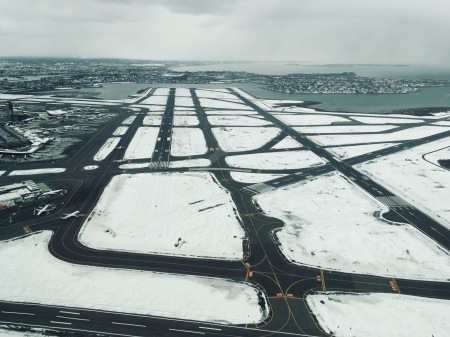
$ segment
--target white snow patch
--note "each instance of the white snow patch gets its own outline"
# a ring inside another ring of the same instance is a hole
[[[321,165],[325,164],[324,161],[310,151],[285,151],[281,152],[260,153],[231,156],[226,157],[226,163],[232,167],[255,169],[273,169],[277,170],[290,169],[298,169]]]
[[[335,172],[312,180],[299,183],[259,195],[254,197],[267,215],[281,219],[286,225],[275,234],[280,245],[281,250],[287,259],[297,264],[351,273],[368,274],[389,277],[427,280],[448,281],[450,273],[450,261],[448,252],[411,225],[390,225],[374,217],[374,211],[387,212],[387,207],[374,199]]]
[[[422,336],[447,337],[450,330],[450,321],[447,316],[450,311],[450,301],[446,300],[405,295],[377,293],[360,294],[356,293],[325,293],[306,296],[306,301],[320,325],[327,333],[339,337],[352,337],[356,336],[375,337],[399,337]]]
[[[450,146],[437,150],[432,152],[430,152],[424,155],[424,159],[435,164],[440,166],[440,163],[439,165],[438,160],[442,160],[442,159],[446,160],[450,160]]]
[[[218,116],[208,116],[207,118],[210,124],[214,125],[237,126],[254,126],[273,125],[269,121],[250,117],[246,116]]]
[[[363,117],[351,116],[351,119],[364,123],[369,124],[394,124],[415,123],[421,123],[425,122],[421,119],[405,118],[394,118],[386,116],[385,118],[377,117]]]
[[[122,124],[127,125],[129,125],[133,123],[136,118],[136,116],[130,116],[122,122]]]
[[[322,115],[314,114],[300,114],[296,115],[288,114],[274,114],[272,115],[285,123],[289,125],[296,125],[300,126],[309,125],[329,125],[334,123],[345,122],[349,122],[349,120],[340,116],[330,115],[320,114]]]
[[[129,127],[123,126],[119,126],[113,133],[114,136],[121,136],[125,134],[127,132],[128,128]]]
[[[175,105],[178,106],[190,107],[194,107],[194,103],[191,97],[182,97],[176,96],[175,99]]]
[[[263,312],[258,304],[258,290],[248,283],[216,278],[159,273],[155,272],[94,267],[68,263],[54,257],[47,249],[52,234],[49,230],[22,238],[0,243],[0,299],[5,301],[74,307],[89,309],[203,321],[226,322],[233,324],[257,323],[267,318],[267,308]],[[30,287],[30,280],[34,282]]]
[[[148,254],[158,254],[236,260],[243,259],[243,240],[245,233],[239,222],[234,204],[228,191],[219,185],[211,174],[202,172],[184,173],[145,173],[115,176],[105,189],[99,201],[80,231],[79,239],[83,244],[96,249],[129,251]]]
[[[168,98],[168,96],[160,96],[153,94],[153,95],[146,99],[141,102],[140,101],[140,105],[156,105],[165,106],[167,102]]]
[[[218,142],[222,150],[228,152],[248,151],[257,149],[261,147],[279,134],[281,130],[275,127],[222,127],[218,128],[212,128],[212,131]]]
[[[133,169],[148,168],[150,166],[150,162],[145,162],[143,163],[131,163],[123,164],[118,167],[121,169]]]
[[[176,96],[187,97],[191,97],[191,94],[189,89],[187,88],[176,88]]]
[[[273,145],[272,149],[284,149],[299,148],[303,147],[301,144],[291,137],[289,136],[286,137],[274,146]]]
[[[162,120],[162,116],[160,115],[148,115],[150,116],[145,116],[143,119],[143,125],[156,126],[160,126]]]
[[[93,159],[96,161],[103,161],[116,147],[119,143],[121,139],[120,137],[111,137],[106,140],[106,141],[98,151],[94,157]]]
[[[83,169],[87,171],[95,170],[99,168],[99,166],[97,165],[87,165],[89,166],[84,166],[84,168]]]
[[[336,155],[340,158],[344,159],[353,157],[365,154],[379,150],[388,148],[399,144],[401,143],[378,143],[376,144],[372,144],[358,145],[342,147],[330,147],[326,150]]]
[[[245,183],[251,183],[251,184],[264,182],[281,177],[286,176],[286,174],[274,174],[254,173],[240,172],[232,171],[234,172],[230,172],[231,178],[234,180],[238,182]]]
[[[230,115],[234,116],[243,115],[258,115],[258,113],[256,111],[252,110],[207,110],[205,111],[207,115],[225,115],[229,116]]]
[[[251,110],[251,108],[246,105],[242,102],[240,103],[228,101],[206,98],[199,98],[200,103],[203,108],[225,109],[249,110]]]
[[[176,126],[195,126],[199,125],[199,121],[197,116],[192,115],[188,116],[180,115],[174,115],[173,125]]]
[[[398,127],[399,126],[385,125],[373,125],[375,126],[369,125],[332,125],[330,126],[325,126],[303,127],[295,127],[294,130],[304,133],[322,133],[326,134],[328,133],[332,134],[345,133],[373,133],[390,130]]]
[[[172,156],[181,156],[198,155],[206,153],[208,150],[207,146],[202,130],[198,128],[187,128],[173,127],[171,149],[170,151]]]
[[[0,176],[1,176],[7,171],[0,171]]]
[[[195,90],[198,97],[201,98],[213,98],[217,99],[234,100],[238,100],[240,101],[238,97],[235,95],[229,92],[225,92],[221,91],[204,89],[198,89],[196,90]]]
[[[170,168],[199,167],[206,167],[211,165],[211,161],[208,159],[204,159],[200,158],[198,159],[192,159],[176,161],[172,161],[168,164]]]
[[[30,175],[49,174],[60,173],[67,171],[66,170],[65,168],[41,168],[43,169],[38,169],[20,170],[16,170],[9,173],[9,176],[13,176]]]
[[[152,158],[153,151],[155,147],[157,139],[159,129],[155,127],[139,127],[124,154],[124,159],[139,159]]]

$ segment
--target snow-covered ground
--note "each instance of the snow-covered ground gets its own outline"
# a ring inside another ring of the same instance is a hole
[[[49,174],[60,173],[65,172],[66,168],[41,168],[43,169],[38,169],[20,170],[16,170],[9,173],[9,176],[13,176],[30,175]]]
[[[374,160],[355,166],[358,170],[367,174],[387,188],[419,209],[423,211],[429,216],[434,218],[443,225],[450,228],[450,206],[449,202],[450,180],[448,171],[424,160],[422,156],[439,149],[450,146],[450,138],[446,138],[440,140],[416,147],[390,155],[378,158]]]
[[[337,147],[330,147],[326,150],[334,154],[340,158],[344,159],[353,157],[368,153],[398,145],[400,143],[376,143],[378,144],[357,145],[353,146]]]
[[[397,126],[387,125],[373,125],[375,126],[369,125],[332,125],[330,126],[325,126],[303,127],[296,127],[295,130],[304,133],[317,133],[321,134],[322,133],[326,134],[328,133],[332,134],[345,133],[374,133],[393,129],[398,127]]]
[[[246,116],[220,116],[214,115],[216,116],[208,116],[207,118],[211,125],[238,126],[255,126],[272,125],[271,123],[264,119],[255,118]]]
[[[95,170],[99,168],[99,166],[97,165],[87,165],[89,166],[84,166],[83,169],[87,171]]]
[[[115,176],[107,186],[94,209],[85,222],[80,232],[79,239],[83,244],[96,249],[129,251],[141,253],[238,260],[243,258],[243,240],[245,233],[238,219],[237,211],[229,193],[207,172],[186,172],[184,173],[145,173],[129,175],[128,174]]]
[[[240,172],[232,171],[234,172],[230,172],[231,178],[236,181],[238,182],[245,183],[251,183],[251,184],[264,182],[281,177],[285,176],[285,174],[270,174],[256,173]]]
[[[306,296],[306,301],[322,328],[328,334],[339,337],[408,337],[415,336],[444,337],[448,336],[450,329],[450,321],[448,317],[450,310],[450,300],[445,300],[405,295],[376,293],[361,294],[355,293],[325,293]]]
[[[10,330],[5,327],[5,329],[4,330],[2,326],[0,326],[0,337],[40,337],[44,336],[41,332],[36,330],[34,331],[26,331]]]
[[[194,103],[191,97],[187,97],[177,96],[175,98],[175,105],[177,106],[190,107],[194,107]]]
[[[160,126],[162,120],[162,116],[160,115],[148,115],[143,118],[143,125],[154,126]]]
[[[291,137],[289,135],[282,140],[271,148],[272,149],[284,149],[299,148],[303,147],[302,145]]]
[[[387,116],[385,118],[381,117],[369,117],[351,116],[351,119],[358,121],[362,123],[371,124],[395,124],[416,123],[421,123],[425,122],[421,119],[417,118],[394,118]]]
[[[119,168],[122,169],[136,169],[147,168],[150,166],[150,162],[145,162],[143,163],[130,163],[119,165]]]
[[[409,140],[421,138],[444,132],[448,131],[449,127],[433,126],[420,126],[418,127],[401,130],[396,132],[379,134],[347,135],[331,135],[309,136],[310,139],[325,146],[334,145],[353,144],[373,142],[380,142]]]
[[[189,116],[181,115],[174,115],[173,124],[175,126],[197,126],[199,123],[198,117],[193,115],[187,115]]]
[[[217,127],[211,129],[218,142],[222,150],[228,152],[234,152],[254,150],[261,147],[279,134],[281,130],[275,127]]]
[[[208,150],[207,146],[202,130],[199,128],[187,128],[173,127],[172,140],[170,153],[174,156],[183,156],[198,155],[206,153]]]
[[[433,125],[442,126],[450,126],[450,121],[441,121],[433,123],[432,122]]]
[[[177,168],[202,167],[206,167],[211,165],[211,161],[208,159],[204,159],[201,158],[197,159],[192,159],[176,161],[172,161],[169,163],[169,167],[172,168]]]
[[[225,109],[249,110],[251,110],[251,108],[246,105],[242,102],[241,103],[228,101],[214,99],[206,98],[199,98],[200,104],[203,108]]]
[[[311,152],[301,150],[303,151],[287,151],[279,152],[261,153],[240,155],[230,156],[226,157],[226,163],[232,167],[255,169],[274,169],[278,170],[291,169],[300,169],[325,164],[325,162],[317,156]]]
[[[190,89],[186,88],[176,88],[176,96],[189,97],[191,97]]]
[[[274,114],[272,115],[285,123],[289,125],[296,125],[300,126],[311,125],[329,125],[334,123],[351,122],[346,118],[340,117],[340,116],[320,114],[301,114],[297,115],[289,114]]]
[[[121,139],[120,137],[111,137],[106,140],[106,141],[98,151],[95,155],[93,159],[96,161],[103,161],[116,147],[119,143]]]
[[[127,125],[129,125],[133,123],[136,118],[136,116],[132,115],[134,116],[130,116],[124,120],[122,124]]]
[[[156,142],[159,129],[156,127],[139,127],[136,132],[134,136],[126,150],[124,155],[124,159],[140,159],[151,158],[153,153]]]
[[[121,136],[125,134],[127,132],[128,128],[129,127],[123,126],[119,126],[113,133],[114,136]]]
[[[253,110],[207,110],[205,111],[207,115],[236,115],[234,116],[241,115],[255,115],[259,114],[255,111]]]
[[[7,301],[33,303],[148,315],[204,321],[217,321],[237,324],[254,323],[264,320],[267,316],[258,304],[258,290],[249,284],[222,279],[195,276],[168,274],[144,271],[104,268],[72,264],[56,259],[47,249],[52,232],[44,231],[19,239],[0,242],[0,299]]]
[[[166,95],[157,95],[153,94],[153,95],[146,99],[141,102],[140,101],[140,105],[156,105],[165,106],[167,102],[168,98],[168,96]]]
[[[265,213],[282,220],[286,226],[275,233],[281,250],[287,259],[297,264],[351,273],[379,275],[388,277],[446,281],[450,279],[450,265],[449,252],[410,225],[390,225],[374,217],[374,211],[387,211],[386,207],[336,173],[332,173],[325,176],[302,182],[262,194],[254,197]]]
[[[6,171],[0,171],[0,176],[4,174]]]
[[[227,91],[222,91],[211,89],[197,89],[196,92],[197,96],[203,98],[211,98],[228,100],[237,101],[239,100],[237,96]]]
[[[424,155],[424,159],[437,165],[439,165],[438,160],[442,160],[442,159],[446,160],[450,160],[450,145],[447,147],[441,148],[435,151],[431,152],[428,153]]]
[[[158,88],[154,91],[153,95],[158,96],[165,96],[169,95],[170,89],[171,88]]]

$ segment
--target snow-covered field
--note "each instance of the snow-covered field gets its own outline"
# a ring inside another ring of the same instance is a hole
[[[175,126],[197,126],[199,123],[198,117],[194,115],[190,115],[186,116],[182,115],[174,115],[173,124]]]
[[[6,171],[0,171],[0,176],[4,174]]]
[[[140,101],[140,105],[156,105],[165,106],[167,102],[168,98],[168,96],[166,95],[157,95],[153,94],[153,95],[146,99],[141,102]]]
[[[327,134],[327,133],[331,134],[346,133],[374,133],[388,130],[392,129],[397,128],[397,126],[387,125],[373,125],[375,126],[369,125],[331,125],[333,126],[296,127],[295,130],[304,133],[322,133]]]
[[[119,127],[114,131],[113,135],[116,136],[121,136],[125,134],[127,132],[128,128],[128,127],[125,126],[121,126]]]
[[[89,166],[84,166],[83,169],[87,171],[90,171],[98,169],[100,167],[97,165],[87,165]]]
[[[203,108],[225,109],[249,110],[251,110],[251,108],[246,105],[242,102],[241,103],[228,101],[214,99],[206,98],[199,98],[200,103]]]
[[[127,125],[129,125],[133,123],[136,118],[136,116],[132,115],[134,116],[130,116],[124,120],[122,124]]]
[[[238,182],[245,183],[251,183],[251,184],[264,182],[284,176],[286,175],[284,174],[271,174],[255,173],[239,172],[233,171],[235,172],[230,172],[231,178],[236,181]]]
[[[158,254],[236,260],[243,259],[243,240],[245,233],[238,219],[237,211],[228,191],[221,187],[211,174],[204,172],[186,172],[184,173],[145,173],[129,175],[128,174],[115,176],[107,186],[94,209],[85,222],[80,232],[79,239],[83,244],[96,249],[129,251],[148,254]]]
[[[223,91],[206,89],[197,89],[196,92],[197,96],[203,98],[213,98],[218,99],[231,100],[240,101],[238,97],[227,91]]]
[[[8,328],[3,329],[1,325],[0,327],[0,337],[40,337],[44,336],[41,332],[37,331],[27,331],[9,330],[5,330]]]
[[[172,161],[169,163],[169,167],[172,168],[183,168],[188,167],[186,168],[193,167],[206,167],[211,165],[211,161],[208,159],[204,159],[201,158],[197,159],[192,159],[176,161]]]
[[[263,313],[258,303],[258,290],[249,284],[222,279],[183,275],[177,275],[143,271],[93,267],[67,263],[55,258],[47,249],[52,232],[44,231],[17,240],[0,242],[0,300],[84,308],[90,309],[204,321],[217,321],[237,324],[256,323],[267,318],[267,312]]]
[[[388,211],[385,206],[370,197],[337,173],[333,173],[322,177],[292,185],[262,194],[254,197],[267,215],[281,219],[286,225],[275,234],[280,245],[281,250],[287,259],[297,264],[351,273],[368,274],[390,277],[426,280],[448,281],[450,277],[450,261],[448,252],[410,225],[390,225],[374,217],[374,211]]]
[[[440,140],[416,147],[397,153],[376,159],[356,166],[357,169],[367,174],[387,188],[436,220],[446,227],[450,228],[450,206],[449,202],[450,180],[448,171],[424,160],[422,156],[439,149],[450,146],[450,138],[446,138]]]
[[[124,155],[124,159],[140,159],[151,158],[153,153],[154,148],[156,143],[159,129],[156,127],[139,127],[136,132],[134,136],[126,150]]]
[[[448,147],[442,148],[424,155],[424,159],[437,165],[439,165],[438,160],[444,159],[449,160],[450,160],[450,144]]]
[[[259,114],[255,111],[253,110],[207,110],[205,111],[207,115],[236,115],[234,116],[241,115],[255,115]]]
[[[191,97],[184,97],[176,96],[175,99],[175,105],[177,106],[190,107],[194,107],[194,103]]]
[[[301,114],[297,115],[289,114],[273,114],[273,116],[284,122],[289,125],[296,125],[300,126],[311,125],[329,125],[334,123],[351,122],[347,118],[339,117],[341,116],[318,114]]]
[[[238,126],[255,126],[272,125],[271,123],[264,119],[255,118],[246,116],[218,116],[208,116],[207,118],[211,125]]]
[[[16,170],[9,173],[9,176],[13,176],[30,175],[49,174],[60,173],[65,172],[66,168],[41,168],[43,169],[38,169],[20,170]]]
[[[116,147],[119,143],[121,139],[120,137],[111,137],[106,140],[106,141],[98,151],[95,155],[94,158],[95,161],[103,161]]]
[[[400,143],[379,143],[375,144],[359,145],[340,147],[330,147],[326,150],[334,154],[340,158],[344,159],[349,158],[368,153],[398,145]]]
[[[302,145],[291,137],[289,135],[282,140],[271,148],[272,149],[284,149],[299,148],[303,147]]]
[[[303,151],[288,151],[278,152],[262,153],[228,156],[226,159],[226,163],[232,167],[255,169],[274,169],[278,170],[289,169],[299,169],[326,164],[320,158],[311,152],[301,150]]]
[[[369,117],[351,116],[351,119],[358,121],[362,123],[371,124],[395,124],[416,123],[421,123],[425,122],[421,119],[417,118],[394,118],[387,116],[383,118],[384,117]]]
[[[305,298],[308,305],[317,319],[321,327],[329,334],[339,337],[357,337],[361,336],[370,337],[408,337],[417,336],[444,337],[448,336],[450,329],[450,321],[448,317],[450,310],[450,301],[446,300],[394,294],[372,293],[367,294],[349,293],[325,293],[323,294],[310,295]]]
[[[281,130],[275,127],[217,127],[211,129],[218,142],[222,150],[228,152],[234,152],[254,150],[261,147],[279,134]]]
[[[408,140],[417,139],[448,131],[450,128],[437,126],[421,126],[413,128],[401,130],[396,132],[380,134],[346,135],[330,135],[310,136],[309,138],[325,146],[334,145],[352,144],[374,142],[380,142]]]
[[[187,88],[176,88],[176,96],[191,97],[191,94],[189,89]]]
[[[143,125],[152,126],[160,126],[162,120],[162,116],[160,115],[148,115],[150,116],[145,116],[143,119]]]
[[[174,156],[183,156],[198,155],[206,153],[208,150],[207,146],[202,130],[199,128],[187,128],[173,127],[172,140],[170,153]]]

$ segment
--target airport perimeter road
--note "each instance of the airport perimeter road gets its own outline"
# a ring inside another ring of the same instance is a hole
[[[312,152],[321,158],[335,169],[351,180],[358,186],[371,195],[376,198],[402,217],[408,223],[409,223],[450,251],[450,230],[405,201],[366,175],[365,175],[339,159],[322,147],[288,125],[287,125],[248,99],[244,97],[234,90],[230,89],[234,93],[243,101],[265,118],[271,122]],[[439,139],[438,135],[431,139]],[[431,141],[426,139],[421,142]],[[421,140],[416,141],[419,145]],[[449,136],[449,132],[444,136]]]

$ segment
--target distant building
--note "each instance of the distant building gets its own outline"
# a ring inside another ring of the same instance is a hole
[[[42,189],[34,182],[30,180],[20,182],[8,185],[0,186],[0,209],[11,207],[15,205],[19,202],[23,202],[36,197],[42,194]]]

